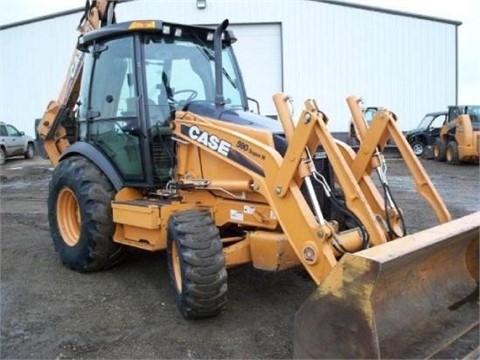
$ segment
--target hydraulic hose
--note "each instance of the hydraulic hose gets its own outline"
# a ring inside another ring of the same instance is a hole
[[[398,206],[395,200],[392,196],[389,186],[386,182],[382,182],[382,186],[384,193],[384,199],[385,209],[384,207],[386,221],[388,228],[388,232],[392,240],[398,238],[405,236],[407,233],[406,227],[403,215]],[[402,234],[400,235],[396,233],[392,226],[390,218],[388,215],[388,206],[387,197],[392,201],[393,207],[397,212],[399,216],[402,230]]]

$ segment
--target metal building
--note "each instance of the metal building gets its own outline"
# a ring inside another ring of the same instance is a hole
[[[248,96],[259,101],[261,114],[274,115],[275,111],[271,97],[273,93],[283,91],[294,99],[295,117],[301,112],[305,98],[314,98],[330,119],[329,126],[333,133],[347,133],[350,116],[344,98],[353,94],[363,97],[367,106],[377,106],[389,108],[397,114],[402,131],[413,128],[425,113],[444,109],[457,101],[457,29],[460,22],[392,11],[328,0],[229,0],[136,0],[117,4],[117,21],[140,19],[161,19],[174,22],[213,26],[228,18],[238,40],[234,47],[243,74]],[[84,9],[69,11],[0,27],[0,43],[2,48],[0,62],[1,91],[0,96],[0,120],[13,124],[30,135],[34,135],[34,119],[41,117],[48,102],[57,97],[63,83],[77,37],[76,28]]]

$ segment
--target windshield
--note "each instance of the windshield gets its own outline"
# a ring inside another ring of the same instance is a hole
[[[446,120],[446,114],[440,113],[442,114],[427,114],[421,121],[417,127],[417,129],[428,129],[439,128],[443,126]]]
[[[143,43],[144,48],[146,84],[149,105],[153,107],[163,107],[166,112],[181,109],[193,101],[202,101],[215,102],[215,60],[213,48],[213,42],[208,45],[195,38],[164,38],[157,36],[145,36]],[[225,46],[222,52],[222,60],[223,66],[222,73],[225,104],[226,108],[246,108],[241,79],[231,47]]]
[[[472,123],[479,123],[480,121],[480,106],[470,106],[467,112],[470,118]]]
[[[421,129],[425,129],[429,126],[433,119],[433,116],[431,115],[426,115],[420,122],[417,128]]]

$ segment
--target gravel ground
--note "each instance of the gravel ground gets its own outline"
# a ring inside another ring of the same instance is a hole
[[[110,270],[91,274],[79,274],[69,270],[62,265],[54,251],[48,228],[46,200],[49,179],[52,170],[48,161],[37,158],[32,160],[10,159],[0,168],[1,216],[1,359],[82,359],[115,358],[136,359],[159,358],[291,358],[293,347],[293,324],[295,312],[316,286],[302,272],[294,269],[275,274],[258,271],[249,266],[243,266],[229,270],[229,304],[218,318],[199,321],[185,321],[177,311],[168,279],[166,256],[164,252],[150,253],[134,250],[123,264]],[[421,161],[454,218],[480,211],[479,165],[454,166],[423,159]],[[410,234],[438,223],[431,211],[415,192],[402,160],[395,158],[388,158],[389,180],[396,199],[403,210]],[[467,347],[478,346],[478,337]]]

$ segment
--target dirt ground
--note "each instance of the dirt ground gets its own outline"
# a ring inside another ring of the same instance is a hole
[[[217,318],[198,321],[185,321],[177,311],[169,284],[165,254],[133,251],[123,264],[107,271],[90,274],[79,274],[64,267],[55,253],[49,234],[46,203],[48,184],[52,169],[47,161],[37,158],[33,160],[9,160],[0,168],[1,216],[1,359],[88,359],[111,358],[133,359],[170,358],[291,358],[293,349],[293,325],[295,312],[315,287],[312,281],[297,270],[289,270],[277,274],[263,272],[246,265],[229,270],[229,302],[225,311]],[[480,210],[479,169],[477,165],[454,166],[422,159],[423,164],[454,218]],[[402,161],[395,158],[388,158],[389,180],[396,200],[403,209],[410,234],[438,223],[424,201],[418,198]],[[478,342],[467,346],[478,346]]]

